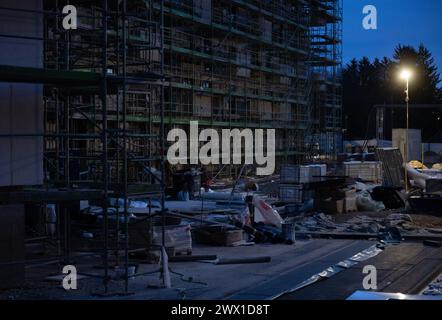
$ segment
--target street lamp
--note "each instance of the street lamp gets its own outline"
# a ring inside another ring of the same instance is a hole
[[[408,174],[407,170],[408,160],[408,147],[409,137],[408,139],[409,131],[409,81],[412,76],[411,70],[407,69],[403,69],[400,74],[401,79],[406,81],[406,88],[405,92],[406,96],[405,100],[406,104],[406,127],[405,146],[404,150],[405,156],[405,187],[405,191],[408,192]]]

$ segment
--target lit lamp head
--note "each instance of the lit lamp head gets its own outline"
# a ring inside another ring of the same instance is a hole
[[[406,69],[405,69],[403,70],[402,70],[400,74],[400,78],[406,81],[409,81],[410,77],[411,79],[412,74],[410,70]]]

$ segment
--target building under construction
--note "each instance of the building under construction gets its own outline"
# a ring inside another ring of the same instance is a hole
[[[171,1],[165,3],[165,18],[164,55],[165,67],[164,72],[169,84],[165,94],[166,125],[188,125],[189,120],[196,119],[201,125],[216,128],[276,128],[276,149],[279,162],[301,161],[314,152],[331,156],[335,155],[340,127],[340,86],[338,74],[341,58],[341,7],[339,1],[202,1]]]
[[[163,158],[168,146],[165,136],[170,129],[177,127],[187,128],[190,120],[197,120],[201,128],[265,128],[276,128],[277,163],[301,163],[310,157],[322,155],[333,160],[340,146],[341,132],[341,86],[340,82],[342,9],[340,0],[280,0],[276,1],[218,0],[106,0],[86,1],[42,0],[22,1],[2,0],[0,7],[0,144],[1,150],[0,199],[6,210],[18,210],[14,204],[26,203],[47,210],[42,204],[55,203],[60,216],[56,221],[58,235],[53,235],[58,258],[69,261],[71,252],[70,221],[73,203],[86,200],[97,203],[104,212],[99,247],[102,251],[106,280],[110,253],[128,264],[128,202],[138,198],[164,201],[164,193],[169,169]],[[75,5],[78,18],[77,29],[65,29],[63,22],[65,5]],[[11,224],[18,226],[0,234],[7,242],[25,230],[17,213]],[[212,170],[226,176],[236,176],[239,167],[213,167]],[[11,253],[10,261],[23,261],[23,251],[17,250]],[[15,273],[19,268],[6,265],[3,271]],[[117,222],[107,213],[116,208]],[[124,203],[115,205],[110,199],[118,199]],[[6,213],[0,219],[7,221],[11,216]]]

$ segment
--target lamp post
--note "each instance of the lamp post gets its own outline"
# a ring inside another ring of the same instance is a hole
[[[406,127],[405,146],[404,150],[405,156],[404,154],[405,160],[405,190],[408,194],[408,174],[407,170],[408,158],[408,149],[409,137],[408,139],[409,131],[409,81],[412,75],[410,70],[406,69],[405,69],[401,71],[400,77],[404,80],[406,81],[406,88],[405,92],[406,96],[405,100],[406,104]]]

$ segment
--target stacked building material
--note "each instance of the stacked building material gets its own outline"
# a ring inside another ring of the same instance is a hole
[[[304,183],[317,182],[321,180],[321,177],[324,177],[326,175],[327,167],[325,164],[315,164],[313,165],[283,165],[281,168],[281,173],[280,177],[281,179],[281,183],[286,184],[290,184],[294,183],[299,184]]]
[[[353,178],[358,178],[364,181],[378,183],[382,183],[382,168],[380,162],[343,162],[344,175]]]
[[[315,164],[311,165],[285,165],[281,167],[280,183],[279,190],[279,196],[281,201],[292,203],[302,203],[312,198],[312,192],[308,189],[308,184],[321,181],[322,177],[326,176],[327,168],[326,164]]]
[[[280,176],[279,195],[279,199],[285,202],[298,204],[302,203],[302,191],[303,187],[301,183],[307,181],[309,176],[309,172],[307,167],[303,166],[291,165],[283,165],[281,168]]]

